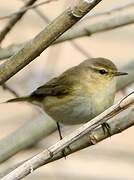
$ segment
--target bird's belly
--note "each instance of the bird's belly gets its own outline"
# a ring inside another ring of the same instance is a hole
[[[91,105],[90,98],[80,97],[75,97],[71,98],[71,97],[68,99],[64,99],[66,98],[60,99],[56,99],[55,97],[55,101],[50,99],[45,100],[45,104],[44,108],[46,112],[49,115],[55,120],[58,122],[65,124],[79,124],[84,123],[88,121],[92,118]]]
[[[102,112],[110,106],[112,105],[114,99],[114,95],[109,96],[109,98],[106,96],[97,96],[98,98],[85,96],[67,97],[62,98],[52,97],[47,97],[44,102],[44,109],[48,115],[49,115],[56,121],[65,124],[79,124],[87,122]]]

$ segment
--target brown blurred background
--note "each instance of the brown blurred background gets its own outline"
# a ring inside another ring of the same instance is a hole
[[[24,179],[29,180],[41,180],[45,179],[58,180],[111,180],[134,180],[134,143],[133,139],[134,135],[134,128],[132,127],[118,135],[109,138],[95,146],[86,149],[71,155],[65,159],[54,162],[40,168]],[[23,69],[7,82],[8,86],[15,90],[20,96],[28,94],[36,88],[53,77],[59,74],[68,68],[77,64],[86,59],[85,55],[77,49],[69,41],[50,47],[45,51],[33,62]],[[118,67],[122,66],[130,60],[134,59],[134,25],[129,25],[117,29],[95,34],[90,37],[86,37],[73,40],[76,43],[90,56],[95,57],[101,56],[113,60]],[[12,104],[0,104],[0,138],[2,139],[22,125],[26,122],[36,118],[43,118],[43,117],[38,110],[28,104],[22,103],[16,103]],[[29,10],[23,18],[11,31],[3,42],[3,47],[15,43],[20,43],[32,38],[44,28],[46,24],[33,10]],[[26,150],[16,155],[7,162],[11,164],[27,158],[39,152],[44,148],[48,147],[56,142],[59,138],[57,132],[38,143],[37,145]],[[57,2],[53,2],[39,7],[43,14],[51,20],[60,14],[71,1],[67,0],[58,0]],[[1,0],[0,7],[0,16],[7,15],[19,9],[24,3],[20,0],[14,0],[10,1],[6,0]],[[130,0],[118,0],[114,1],[110,0],[104,0],[91,12],[93,13],[103,11],[120,5],[129,1]],[[0,91],[0,98],[1,102],[14,97],[11,93],[1,88]],[[63,135],[66,135],[78,127],[63,127]],[[0,29],[2,29],[8,20],[0,21]],[[7,165],[7,163],[3,163],[0,167],[1,172]],[[43,2],[38,0],[37,2]]]

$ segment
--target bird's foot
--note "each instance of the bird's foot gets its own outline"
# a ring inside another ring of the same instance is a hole
[[[108,135],[110,138],[112,134],[111,133],[111,129],[108,123],[104,122],[106,123],[104,123],[101,125],[103,130],[104,134],[108,134]]]

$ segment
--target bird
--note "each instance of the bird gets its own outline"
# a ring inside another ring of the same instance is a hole
[[[93,58],[87,59],[78,65],[70,68],[64,72],[60,75],[50,80],[45,84],[39,87],[28,96],[20,97],[9,100],[6,102],[15,102],[24,101],[32,103],[41,106],[46,113],[50,116],[56,121],[58,126],[59,123],[67,125],[73,125],[78,124],[85,123],[89,121],[96,116],[108,108],[113,104],[115,96],[116,90],[117,76],[126,75],[128,73],[118,71],[116,66],[111,60],[101,57]]]

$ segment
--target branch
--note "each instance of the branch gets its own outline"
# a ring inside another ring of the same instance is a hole
[[[50,132],[50,134],[55,130],[56,130],[55,122],[54,122],[50,119],[49,119],[45,115],[43,120],[39,119],[37,119],[33,120],[19,128],[14,132],[10,134],[5,138],[1,140],[0,141],[0,163],[1,163],[8,159],[12,156],[16,154],[18,152],[36,143],[43,138],[49,135]],[[117,84],[118,86],[118,90],[124,90],[121,88],[125,88],[128,84],[128,82],[133,81],[134,83],[134,70],[133,66],[134,66],[133,60],[129,62],[127,66],[126,64],[122,69],[129,73],[128,75],[121,79],[119,79]],[[129,66],[130,68],[130,69],[128,68]]]
[[[5,48],[1,48],[0,46],[0,60],[2,60],[8,58],[12,56],[23,47],[26,43],[25,41],[24,43],[18,44],[14,44],[10,45]]]
[[[0,173],[0,178],[4,177],[4,176],[12,171],[24,162],[26,161],[22,161],[18,163],[16,163],[13,165],[8,164],[5,168],[0,169],[1,170]]]
[[[102,124],[107,121],[111,118],[120,113],[134,104],[134,92],[132,93],[120,101],[116,104],[112,106],[96,117],[82,126],[71,134],[67,136],[58,142],[54,145],[40,153],[25,162],[13,171],[1,179],[4,180],[15,180],[24,178],[26,176],[32,172],[36,169],[47,163],[53,159],[54,157],[55,156],[63,150],[82,137],[87,134],[88,134],[89,138],[92,143],[92,144],[96,144],[98,141],[96,140],[100,139],[93,134],[94,129],[101,125]],[[130,122],[126,122],[125,125],[125,129],[128,127],[128,123],[130,127]],[[120,132],[120,127],[118,127],[118,128]],[[134,118],[133,120],[133,125],[134,123]],[[118,130],[115,127],[116,131]],[[86,145],[89,146],[89,144]],[[105,135],[104,136],[106,139]]]
[[[89,138],[89,134],[84,135],[84,136],[79,139],[71,144],[70,144],[69,148],[69,152],[68,149],[65,149],[65,152],[66,156],[80,150],[85,148],[89,146],[89,147],[93,145],[94,145],[92,141],[93,141],[93,138],[90,137],[95,137],[95,140],[97,143],[109,137],[109,134],[105,133],[105,135],[102,127],[100,127],[96,129],[95,128]],[[127,110],[123,113],[119,115],[118,115],[113,118],[109,120],[108,119],[108,123],[110,127],[110,131],[111,135],[114,135],[120,133],[124,130],[134,125],[134,109],[130,108],[132,109]],[[0,178],[6,175],[25,162],[21,162],[16,164],[5,168],[3,172],[0,173]],[[61,158],[63,158],[63,153],[58,153],[52,157],[47,163],[48,163],[52,162]],[[127,121],[127,125],[126,123]]]
[[[92,18],[84,20],[73,27],[68,31],[61,36],[59,39],[52,44],[60,43],[65,41],[70,40],[77,38],[88,36],[88,37],[94,34],[117,28],[128,25],[134,23],[134,12],[133,10],[127,11],[125,11],[125,8],[118,13],[114,12],[108,16],[107,13],[105,14],[106,18],[102,17],[99,18],[99,22],[91,19],[94,19]],[[0,49],[0,59],[7,58],[11,56],[16,52],[16,48],[20,49],[21,47],[22,49],[22,44],[23,43],[19,44],[10,45],[10,47]],[[11,48],[12,46],[12,50]]]
[[[88,58],[92,56],[87,52],[79,45],[75,42],[73,41],[72,41],[70,42],[75,49],[76,49],[87,58],[88,56]],[[48,24],[49,22],[50,24],[50,21],[48,17],[42,13],[39,9],[36,8],[34,9],[35,11],[44,22]]]
[[[25,10],[24,12],[20,12],[20,13],[12,17],[4,28],[5,29],[1,30],[0,35],[0,43],[3,41],[6,36],[17,22],[22,18],[25,13]],[[36,1],[37,0],[28,0],[30,1],[26,2],[25,6],[22,8],[25,8],[29,6],[30,5],[34,4]]]
[[[1,65],[0,68],[0,84],[4,83],[6,81],[14,75],[20,70],[28,64],[34,59],[38,56],[39,56],[41,52],[45,50],[53,42],[67,30],[78,21],[92,9],[100,2],[103,0],[81,0],[74,6],[67,9],[58,17],[53,21],[41,32],[34,38],[30,41],[19,51],[12,57]]]

